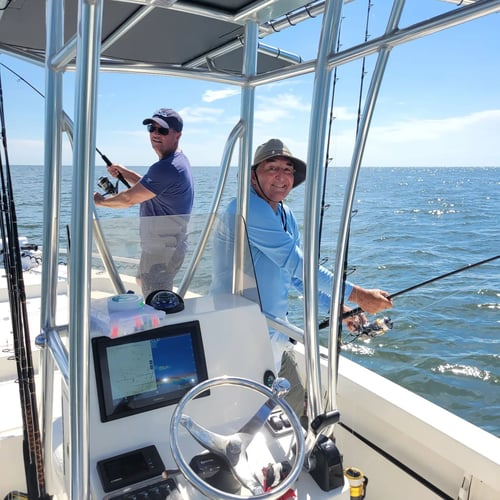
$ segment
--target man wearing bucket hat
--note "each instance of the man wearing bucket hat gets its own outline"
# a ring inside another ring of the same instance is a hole
[[[162,108],[153,113],[152,117],[144,119],[142,123],[146,125],[152,147],[159,159],[148,170],[143,176],[119,164],[108,165],[108,172],[115,178],[121,174],[131,187],[116,194],[105,196],[99,193],[94,193],[95,205],[112,208],[126,208],[140,203],[141,260],[139,265],[138,280],[145,298],[151,293],[160,289],[172,289],[174,277],[182,265],[187,247],[187,225],[192,209],[194,197],[194,187],[189,160],[179,147],[179,142],[182,135],[183,121],[181,117],[174,109]]]
[[[251,170],[251,185],[246,226],[262,310],[270,316],[286,320],[288,312],[288,297],[290,289],[294,287],[302,292],[303,255],[298,224],[292,210],[283,202],[292,189],[304,182],[306,175],[306,163],[293,156],[285,144],[279,139],[271,139],[257,148]],[[287,399],[299,414],[304,402],[304,393],[301,381],[293,380],[294,364],[293,356],[290,352],[293,346],[288,336],[270,328],[270,334],[275,362],[275,372],[290,379],[292,387]],[[366,289],[346,282],[344,295],[345,300],[357,303],[365,312],[374,313],[392,306],[391,300],[387,298],[388,293],[377,289]],[[321,265],[318,272],[319,298],[320,307],[329,309],[333,279],[333,274]],[[226,260],[224,270],[215,260],[213,291],[227,289],[228,282],[223,283],[231,267]],[[226,213],[236,214],[236,200],[231,200]],[[233,255],[222,251],[219,255]],[[226,245],[231,238],[220,238],[225,240]],[[348,327],[353,325],[349,319]]]

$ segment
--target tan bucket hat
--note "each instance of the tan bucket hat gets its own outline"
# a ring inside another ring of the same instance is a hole
[[[271,139],[265,143],[260,145],[256,150],[253,162],[252,169],[256,168],[260,163],[271,158],[278,157],[287,157],[293,162],[295,170],[293,187],[300,185],[306,179],[306,163],[303,161],[293,156],[287,146],[279,139]]]

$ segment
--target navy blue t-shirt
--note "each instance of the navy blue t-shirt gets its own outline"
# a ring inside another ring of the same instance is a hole
[[[192,210],[194,195],[194,187],[189,160],[182,151],[176,151],[165,158],[160,160],[152,165],[141,179],[140,183],[157,196],[140,204],[140,217],[186,214],[190,214]]]

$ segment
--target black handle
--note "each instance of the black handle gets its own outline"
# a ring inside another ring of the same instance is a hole
[[[100,151],[97,147],[96,150],[108,167],[112,165],[112,163],[107,156],[100,152]],[[132,187],[130,185],[125,179],[121,173],[119,173],[117,177],[118,177],[119,181],[120,181],[128,188]]]

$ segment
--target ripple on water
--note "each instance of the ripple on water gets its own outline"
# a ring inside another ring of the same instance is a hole
[[[500,378],[495,376],[488,370],[481,369],[475,366],[456,364],[445,363],[438,366],[432,369],[433,372],[439,373],[444,375],[451,374],[457,376],[469,377],[475,379],[481,380],[487,382],[500,383]]]

